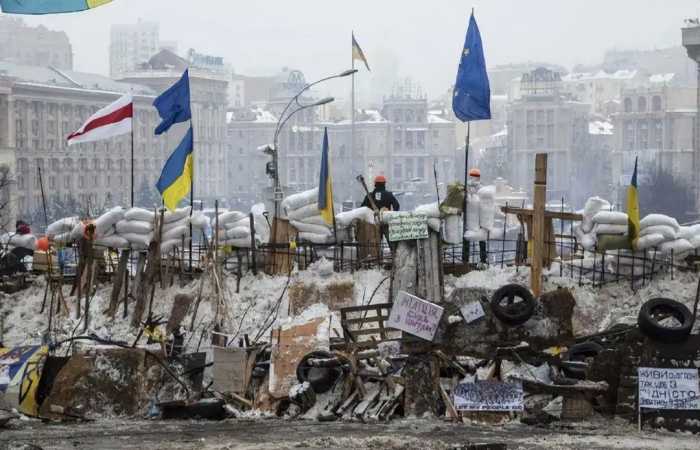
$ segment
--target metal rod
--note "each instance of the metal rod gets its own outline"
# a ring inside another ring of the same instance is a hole
[[[463,216],[463,247],[462,256],[463,264],[468,264],[468,244],[464,235],[466,233],[467,227],[468,190],[467,186],[469,169],[468,169],[470,134],[470,122],[467,122],[467,131],[465,143],[465,157],[464,180],[464,193]]]
[[[134,171],[134,122],[135,124],[134,118],[136,117],[132,117],[131,142],[130,165],[130,169],[131,173],[130,175],[131,179],[131,183],[130,202],[132,208],[134,207],[135,201],[135,192],[134,194],[135,189],[134,185],[135,181]]]
[[[45,226],[48,227],[48,218],[46,204],[45,194],[42,176],[41,170],[41,166],[37,166],[38,176],[39,181],[42,200],[42,204],[44,217],[45,221]]]

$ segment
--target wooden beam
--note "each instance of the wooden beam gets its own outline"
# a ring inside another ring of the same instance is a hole
[[[550,218],[563,220],[576,221],[582,221],[583,217],[581,214],[572,213],[566,212],[562,212],[544,210],[545,217]],[[510,207],[502,206],[501,211],[506,214],[512,214],[517,215],[530,216],[534,214],[534,210],[530,209]]]
[[[542,290],[541,281],[542,283],[541,275],[543,262],[545,242],[545,217],[546,195],[547,173],[547,154],[541,153],[536,155],[535,168],[534,193],[533,212],[533,237],[532,250],[531,273],[531,289],[535,296],[539,296]]]

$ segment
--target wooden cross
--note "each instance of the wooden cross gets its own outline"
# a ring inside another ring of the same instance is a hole
[[[531,289],[536,297],[541,294],[542,286],[541,272],[543,266],[549,267],[554,256],[556,256],[555,236],[551,219],[557,218],[561,220],[582,221],[582,215],[564,212],[546,211],[547,153],[536,154],[533,209],[505,207],[500,208],[506,214],[515,214],[520,222],[527,224],[528,236],[528,242],[532,242],[531,275]]]

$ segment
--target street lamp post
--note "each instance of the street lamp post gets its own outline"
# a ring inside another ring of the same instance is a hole
[[[275,208],[274,218],[279,218],[280,203],[283,197],[283,193],[281,189],[279,173],[279,150],[278,141],[279,135],[283,127],[291,117],[302,110],[327,104],[335,100],[333,97],[327,97],[313,103],[304,105],[299,102],[299,99],[302,94],[313,86],[328,80],[350,76],[358,71],[357,69],[351,69],[332,76],[326,77],[306,85],[295,95],[290,100],[280,114],[274,134],[272,146],[267,146],[264,151],[268,154],[272,154],[272,161],[274,185],[274,190],[273,197]],[[295,103],[298,107],[290,112],[288,112],[290,108]]]

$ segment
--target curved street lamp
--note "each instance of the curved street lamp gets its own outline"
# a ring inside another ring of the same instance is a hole
[[[318,84],[331,79],[347,77],[357,72],[357,69],[349,69],[338,74],[326,77],[305,85],[297,94],[292,97],[280,114],[274,134],[272,147],[268,146],[265,153],[271,154],[273,158],[274,178],[274,191],[273,195],[275,208],[274,218],[279,217],[279,208],[283,193],[280,186],[279,167],[278,137],[283,127],[293,115],[305,109],[324,105],[334,101],[334,97],[327,97],[310,104],[303,104],[298,101],[303,93],[312,87]],[[290,112],[288,112],[293,103],[299,106]]]

